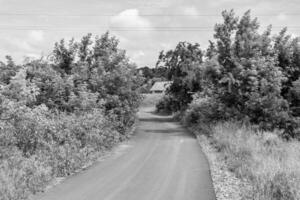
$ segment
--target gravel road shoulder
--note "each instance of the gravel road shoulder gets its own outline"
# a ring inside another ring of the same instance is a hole
[[[247,193],[247,188],[251,187],[249,183],[236,177],[233,173],[228,170],[225,160],[222,154],[218,152],[213,146],[210,140],[207,136],[203,135],[196,134],[199,143],[202,149],[208,160],[210,167],[211,174],[216,195],[217,200],[241,200],[244,193]],[[197,132],[192,130],[195,134]]]

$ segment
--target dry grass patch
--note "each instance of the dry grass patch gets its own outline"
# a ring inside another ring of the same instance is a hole
[[[292,141],[286,142],[279,138],[275,132],[256,132],[250,128],[245,127],[238,125],[235,123],[221,123],[213,127],[212,141],[215,147],[224,156],[229,170],[235,173],[238,178],[245,179],[251,182],[252,188],[251,194],[244,194],[244,198],[248,199],[263,200],[295,200],[300,199],[300,142],[296,141]]]

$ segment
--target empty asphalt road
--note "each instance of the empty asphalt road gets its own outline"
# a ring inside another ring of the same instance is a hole
[[[39,195],[34,199],[41,200],[215,200],[214,192],[209,171],[209,167],[206,159],[199,146],[195,137],[187,132],[180,124],[173,121],[170,116],[161,116],[153,113],[155,107],[143,105],[140,110],[139,114],[140,122],[135,134],[130,141],[120,145],[115,151],[113,155],[95,164],[87,170],[68,178],[60,184],[54,187],[45,193]]]

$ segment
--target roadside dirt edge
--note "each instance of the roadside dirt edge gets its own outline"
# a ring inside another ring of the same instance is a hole
[[[204,135],[200,135],[197,131],[190,128],[187,129],[192,132],[197,138],[198,142],[207,158],[209,164],[211,177],[212,177],[213,184],[217,200],[241,200],[242,198],[243,189],[247,183],[235,177],[233,173],[228,170],[226,163],[223,157],[213,146],[208,137]]]

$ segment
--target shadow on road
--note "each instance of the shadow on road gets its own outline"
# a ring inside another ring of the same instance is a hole
[[[143,122],[150,122],[159,123],[174,122],[174,121],[171,117],[169,118],[160,118],[152,117],[150,118],[140,118],[140,121]]]
[[[171,116],[171,114],[167,113],[160,112],[154,111],[149,111],[146,113],[150,113],[154,115],[161,116]]]
[[[157,130],[153,129],[145,129],[147,130],[142,130],[145,131],[147,133],[154,133],[161,134],[165,134],[169,137],[170,136],[179,136],[185,138],[196,138],[195,135],[188,132],[186,132],[182,129],[155,129]]]

